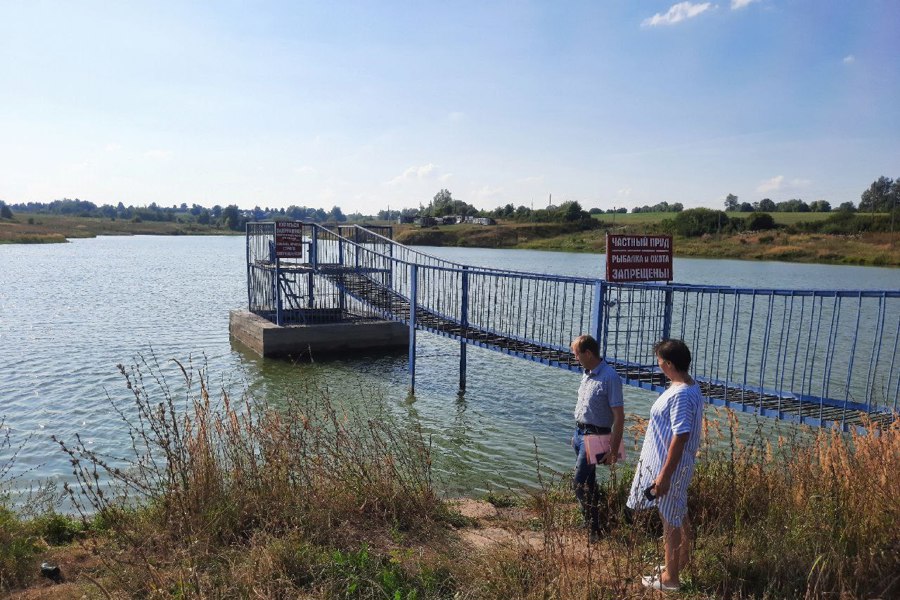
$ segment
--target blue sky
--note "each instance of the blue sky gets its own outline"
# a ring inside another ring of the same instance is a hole
[[[900,3],[896,0],[849,1],[727,0],[700,2],[601,0],[590,2],[276,2],[260,0],[191,2],[59,2],[0,0],[0,199],[12,203],[77,197],[97,203],[271,206],[301,205],[366,212],[424,205],[441,188],[480,208],[576,200],[587,208],[630,207],[661,202],[720,207],[729,192],[750,203],[761,198],[854,201],[877,176],[900,177]]]

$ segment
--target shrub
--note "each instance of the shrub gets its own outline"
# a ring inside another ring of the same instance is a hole
[[[795,229],[802,232],[847,235],[853,235],[870,232],[886,232],[891,231],[891,214],[882,214],[872,215],[868,213],[855,213],[842,210],[834,211],[826,220],[810,222],[799,222],[794,225]],[[900,227],[900,208],[894,213],[894,229]]]
[[[39,544],[39,540],[19,518],[13,511],[0,505],[0,592],[9,590],[10,588],[24,584],[33,574],[35,566],[35,558],[41,549]]]
[[[22,585],[33,574],[35,558],[40,549],[40,538],[34,534],[33,529],[8,506],[9,499],[8,490],[9,483],[18,478],[11,475],[18,453],[31,437],[25,438],[18,446],[12,443],[10,431],[5,425],[5,419],[0,417],[0,469],[0,593],[14,586]]]
[[[775,228],[775,222],[773,217],[769,213],[755,212],[748,215],[745,219],[745,229],[753,231],[758,231],[769,230]]]
[[[695,208],[680,212],[672,219],[663,221],[663,228],[685,237],[699,237],[705,234],[728,233],[739,229],[743,222],[741,218],[730,219],[726,212],[704,208]]]
[[[36,528],[41,534],[42,538],[49,544],[54,545],[61,545],[71,543],[84,529],[84,522],[69,515],[58,514],[54,510],[47,514],[39,516],[33,521]]]

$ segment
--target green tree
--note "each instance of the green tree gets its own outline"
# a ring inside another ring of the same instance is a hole
[[[435,216],[435,217],[451,215],[453,199],[450,191],[446,189],[441,189],[433,198],[429,205],[428,209],[424,213],[430,216]]]
[[[340,207],[334,205],[329,213],[329,219],[338,222],[346,222],[347,218],[342,211]]]
[[[7,219],[13,219],[13,214],[10,209],[4,201],[0,201],[0,218]]]
[[[223,222],[226,228],[237,231],[244,227],[244,220],[239,209],[236,205],[229,205],[224,209],[223,209],[221,214]]]
[[[707,234],[723,233],[735,229],[734,222],[724,212],[705,208],[696,208],[677,213],[674,219],[664,221],[665,225],[679,235],[686,237],[696,237]],[[740,222],[742,218],[734,220]]]
[[[868,189],[862,193],[859,208],[859,212],[890,212],[896,207],[900,198],[900,183],[885,176],[882,176],[872,183]]]
[[[791,199],[786,201],[776,204],[778,212],[810,212],[810,207],[801,199]]]
[[[755,204],[754,208],[759,211],[766,212],[776,212],[778,209],[776,205],[770,198],[765,198]]]
[[[445,189],[441,189],[433,198],[433,202],[437,204],[446,204],[453,201],[452,194],[449,190]]]
[[[736,195],[729,193],[726,197],[724,203],[726,211],[737,211],[739,206],[738,198]]]
[[[829,202],[825,200],[817,200],[810,203],[809,207],[811,212],[829,212],[832,210]]]
[[[583,215],[586,215],[577,201],[573,201],[563,206],[564,210],[564,220],[570,222],[582,220]]]

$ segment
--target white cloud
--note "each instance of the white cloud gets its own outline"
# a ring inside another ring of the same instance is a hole
[[[784,175],[780,175],[772,178],[763,182],[757,186],[756,191],[760,193],[766,193],[774,191],[781,189],[784,181]]]
[[[850,65],[848,64],[853,64],[856,60],[854,54],[849,54],[851,55],[848,55],[842,59],[843,64]]]
[[[708,2],[695,4],[688,1],[684,1],[671,6],[665,14],[658,13],[642,22],[642,27],[651,27],[663,25],[673,25],[682,21],[698,16],[712,7],[712,4]]]
[[[67,165],[64,167],[64,171],[71,174],[78,174],[93,171],[97,167],[97,163],[94,160],[88,159],[81,162]]]
[[[486,185],[481,188],[474,191],[473,195],[476,202],[498,202],[503,192],[503,187],[491,187]]]
[[[171,157],[171,152],[167,150],[160,150],[150,150],[144,153],[144,157],[155,160],[165,160]]]
[[[389,181],[387,185],[395,185],[406,182],[413,181],[421,181],[437,179],[439,176],[439,167],[431,163],[416,167],[410,167],[401,174]],[[450,175],[443,175],[442,181]]]
[[[463,121],[465,117],[465,113],[457,111],[449,113],[448,118],[451,122],[457,123]]]
[[[106,144],[105,148],[104,148],[106,152],[111,153],[116,153],[122,150],[122,145],[118,143],[113,142]]]
[[[632,190],[630,187],[626,187],[619,190],[618,190],[617,194],[617,198],[623,199],[627,199],[631,197]]]
[[[292,170],[295,174],[306,175],[313,174],[316,172],[314,168],[308,165],[301,165],[303,166],[296,167]]]
[[[779,175],[762,182],[757,186],[756,191],[760,193],[767,193],[779,191],[783,191],[800,190],[808,187],[812,184],[811,180],[799,178],[795,178],[787,181],[783,175]]]
[[[744,8],[749,5],[759,0],[731,0],[731,10],[738,10]]]
[[[527,185],[531,185],[541,183],[545,180],[543,174],[538,176],[531,176],[518,180],[518,183]]]

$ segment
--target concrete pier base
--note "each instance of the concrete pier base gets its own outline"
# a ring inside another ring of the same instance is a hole
[[[229,327],[230,335],[245,346],[264,357],[278,357],[310,355],[314,357],[356,350],[389,349],[407,348],[409,343],[409,327],[401,323],[390,321],[370,321],[305,325],[279,326],[253,313],[243,310],[232,310],[229,314]]]

